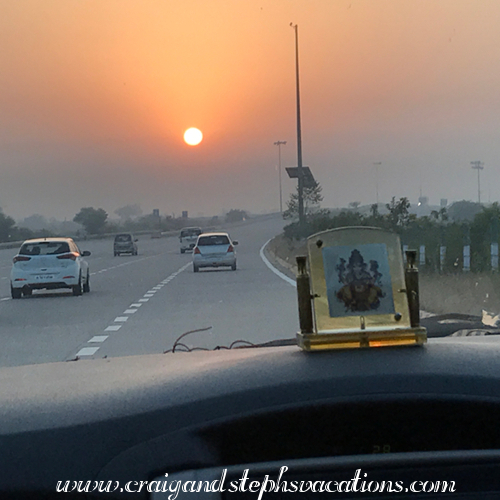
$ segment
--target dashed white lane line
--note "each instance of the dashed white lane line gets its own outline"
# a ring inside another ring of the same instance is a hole
[[[90,274],[93,275],[106,272],[115,269],[125,266],[130,265],[135,263],[153,258],[158,257],[158,255],[150,255],[152,256],[145,257],[138,259],[136,259],[126,262],[100,270],[95,272],[91,272]]]
[[[291,285],[295,287],[296,287],[296,282],[292,279],[287,276],[274,267],[269,261],[264,254],[264,250],[265,248],[271,240],[270,238],[261,248],[260,251],[260,256],[263,261],[270,270],[282,279]]]
[[[179,274],[189,267],[192,263],[188,263],[174,273],[173,273],[150,290],[134,303],[133,303],[122,313],[130,315],[135,314],[141,306],[155,296],[155,293],[162,289],[167,284]],[[119,316],[114,319],[114,323],[105,328],[104,332],[117,332],[129,318],[131,316]],[[88,356],[92,356],[98,351],[99,347],[83,347],[76,355],[77,357]],[[110,335],[96,335],[89,340],[88,343],[98,343],[102,344]],[[103,270],[99,272],[104,272],[107,270]]]
[[[121,327],[123,325],[110,325],[103,331],[110,331],[108,332],[114,331],[118,331]]]
[[[76,355],[77,357],[86,356],[91,356],[95,354],[98,351],[99,347],[83,347]]]
[[[101,343],[105,341],[109,336],[107,335],[102,335],[100,336],[95,336],[91,338],[88,342],[91,343]]]

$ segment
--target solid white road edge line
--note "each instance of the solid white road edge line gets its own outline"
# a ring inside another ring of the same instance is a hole
[[[278,276],[289,284],[295,287],[296,287],[296,282],[292,279],[281,272],[273,266],[264,254],[264,250],[265,248],[271,240],[273,238],[271,238],[261,247],[260,252],[260,256],[263,261],[270,270]]]

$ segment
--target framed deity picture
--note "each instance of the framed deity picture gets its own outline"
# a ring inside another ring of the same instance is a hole
[[[408,303],[405,287],[405,280],[401,245],[398,235],[378,228],[363,227],[335,229],[316,234],[308,238],[308,256],[315,328],[316,333],[341,334],[353,331],[387,331],[399,329],[410,328],[410,319]]]

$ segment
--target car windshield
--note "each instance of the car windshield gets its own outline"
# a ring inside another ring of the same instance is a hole
[[[190,229],[182,230],[181,233],[181,237],[192,237],[200,235],[202,231],[199,229],[193,228],[195,229]]]
[[[0,153],[2,180],[0,187],[0,367],[142,355],[167,352],[184,332],[186,350],[225,348],[240,340],[255,345],[295,341],[299,325],[296,283],[297,256],[308,256],[307,238],[315,233],[342,227],[377,227],[398,235],[402,252],[414,249],[419,274],[421,314],[429,326],[429,336],[500,333],[500,186],[497,173],[500,154],[500,57],[500,0],[261,0],[0,0]],[[378,312],[391,297],[379,284],[389,277],[381,259],[356,248],[338,256],[327,272],[345,288],[329,290],[333,310],[353,313],[349,286],[371,285],[365,309]],[[42,259],[26,257],[62,254],[57,272]]]
[[[130,242],[132,239],[131,235],[127,234],[123,234],[121,235],[117,235],[115,238],[115,242]]]

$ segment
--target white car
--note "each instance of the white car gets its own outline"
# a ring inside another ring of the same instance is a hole
[[[34,289],[49,289],[70,288],[75,296],[90,291],[89,266],[83,257],[90,256],[90,251],[81,252],[75,242],[70,238],[42,238],[27,240],[23,243],[18,253],[13,259],[13,264],[11,272],[11,294],[13,299],[18,299],[23,295],[29,297]]]
[[[198,236],[203,233],[200,227],[186,227],[181,229],[181,232],[179,237],[180,243],[180,253],[184,253],[193,249],[196,243]]]
[[[230,240],[229,233],[219,232],[217,233],[204,233],[199,236],[193,251],[193,271],[197,273],[200,267],[220,267],[224,266],[229,267],[234,271],[237,267],[236,254],[234,248],[239,242]]]

